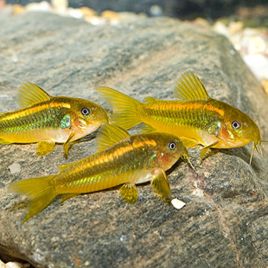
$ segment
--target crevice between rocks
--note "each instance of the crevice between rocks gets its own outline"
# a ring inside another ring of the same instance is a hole
[[[1,260],[6,263],[9,262],[17,262],[22,264],[26,266],[24,267],[31,268],[36,268],[28,259],[23,257],[20,253],[14,251],[14,249],[8,249],[2,245],[0,243],[0,260]]]

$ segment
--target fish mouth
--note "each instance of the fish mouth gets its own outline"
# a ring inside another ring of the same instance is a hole
[[[85,133],[88,134],[89,134],[95,131],[99,128],[101,124],[96,124],[94,125],[93,123],[92,125],[88,125],[84,130]]]
[[[242,147],[248,144],[253,141],[246,139],[248,140],[242,140],[238,141],[235,139],[229,139],[227,140],[221,139],[220,138],[218,143],[215,144],[217,144],[217,148],[227,148],[225,149],[232,148],[237,148]]]

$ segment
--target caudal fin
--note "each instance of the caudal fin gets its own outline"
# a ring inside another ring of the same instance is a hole
[[[29,198],[29,203],[28,212],[25,216],[23,221],[26,222],[32,217],[37,214],[48,206],[56,196],[53,185],[51,183],[51,179],[55,176],[46,176],[44,177],[27,179],[23,180],[13,183],[8,187],[8,191],[13,192],[20,194],[25,195]]]
[[[114,89],[107,87],[101,87],[97,89],[97,90],[106,101],[111,104],[113,108],[112,123],[114,123],[125,129],[129,129],[138,124],[142,122],[141,117],[142,108],[142,103]]]

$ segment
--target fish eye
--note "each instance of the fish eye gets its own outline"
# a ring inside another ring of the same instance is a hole
[[[232,124],[233,129],[239,129],[241,126],[241,124],[237,121],[233,121]]]
[[[175,142],[171,142],[168,144],[168,148],[171,150],[175,150],[176,148],[176,143]]]
[[[82,115],[86,116],[90,114],[90,109],[86,107],[82,108],[81,111]]]

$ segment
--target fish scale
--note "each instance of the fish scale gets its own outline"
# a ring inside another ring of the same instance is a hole
[[[120,144],[120,146],[115,146],[112,150],[101,152],[98,157],[90,158],[74,163],[74,168],[68,175],[58,179],[57,184],[59,185],[63,184],[69,189],[73,187],[73,185],[78,185],[82,184],[84,183],[79,181],[84,179],[86,175],[88,181],[92,184],[96,183],[93,178],[98,177],[96,178],[100,178],[100,173],[103,173],[101,178],[106,177],[108,178],[115,173],[119,176],[128,174],[134,171],[139,169],[148,168],[152,167],[154,153],[150,149],[147,145],[148,150],[144,150],[146,140],[141,140],[141,147],[135,148],[129,145],[129,142],[125,142],[125,144]],[[76,189],[81,192],[81,188]],[[105,173],[102,171],[105,170]],[[70,184],[67,182],[70,181]],[[129,164],[131,161],[131,165]]]
[[[191,104],[187,104],[187,105],[183,103],[179,104],[174,102],[157,101],[153,104],[145,104],[144,107],[145,112],[143,118],[144,122],[149,123],[153,117],[156,121],[166,122],[166,124],[179,125],[183,126],[184,125],[191,126],[197,128],[206,129],[211,123],[217,121],[215,120],[220,120],[220,115],[215,112],[207,110],[204,103],[200,102],[202,103],[196,107],[191,108]],[[202,105],[204,109],[200,109],[200,105]]]
[[[0,117],[0,131],[6,132],[10,132],[25,131],[38,128],[40,129],[49,127],[50,128],[57,128],[60,126],[60,122],[66,112],[66,109],[62,108],[49,108],[46,106],[44,106],[44,109],[36,112],[28,111],[22,114],[21,111],[19,116],[14,115],[14,120],[5,120],[5,116]]]

